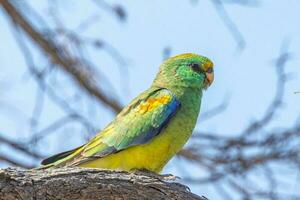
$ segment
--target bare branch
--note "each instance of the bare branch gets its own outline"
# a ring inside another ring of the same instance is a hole
[[[0,153],[0,160],[1,162],[5,162],[13,166],[20,167],[27,169],[31,169],[32,168],[36,166],[26,164],[21,162],[14,159],[10,156],[9,157],[4,155],[1,155]],[[1,189],[1,185],[0,187]]]
[[[236,25],[229,16],[229,15],[224,7],[222,0],[213,0],[211,1],[215,7],[216,10],[221,19],[228,29],[233,37],[233,38],[237,43],[239,49],[242,50],[245,48],[246,44],[245,40],[243,36],[239,30]]]
[[[57,66],[58,66],[72,76],[78,85],[82,87],[82,89],[99,99],[99,101],[105,104],[110,107],[113,111],[118,112],[122,109],[122,107],[119,102],[115,99],[106,96],[102,90],[94,83],[93,73],[90,66],[82,60],[72,57],[68,50],[61,47],[53,42],[50,38],[46,39],[38,30],[34,28],[32,24],[19,12],[14,4],[17,2],[13,1],[1,0],[0,3],[1,5],[13,22],[13,24],[21,28],[32,40],[40,48],[50,57],[52,62]]]
[[[45,157],[41,155],[36,153],[36,152],[31,151],[31,150],[18,142],[16,142],[5,137],[4,138],[4,134],[0,134],[0,143],[6,144],[26,154],[37,159],[41,159]]]
[[[188,199],[193,200],[208,200],[204,197],[200,197],[189,192],[186,186],[173,182],[165,181],[163,176],[147,173],[140,172],[138,173],[132,173],[104,170],[77,168],[66,168],[47,170],[24,170],[8,168],[9,169],[0,170],[0,195],[2,200],[33,199],[47,199],[51,200],[58,199],[71,200],[75,199],[79,200],[120,199],[171,199],[184,200]]]
[[[119,5],[115,5],[113,6],[107,3],[106,1],[102,0],[93,0],[94,3],[99,7],[105,10],[111,11],[113,13],[118,17],[120,21],[124,22],[126,20],[127,16],[127,15],[123,7]]]

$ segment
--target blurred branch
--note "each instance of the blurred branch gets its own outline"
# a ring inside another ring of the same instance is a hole
[[[7,138],[3,136],[5,134],[1,134],[0,137],[0,143],[9,145],[10,146],[32,157],[37,159],[41,159],[45,157],[37,153],[30,150],[19,142],[16,142]]]
[[[40,47],[42,51],[50,57],[52,62],[57,66],[58,66],[67,73],[72,76],[76,83],[84,90],[95,97],[101,102],[110,107],[113,111],[118,112],[123,108],[117,100],[107,96],[104,93],[94,82],[93,77],[93,73],[90,66],[85,62],[76,58],[72,57],[66,48],[63,48],[57,44],[54,43],[50,38],[46,39],[38,30],[34,28],[32,24],[17,10],[16,1],[0,0],[1,5],[11,19],[14,25],[19,27],[31,38],[34,43]]]
[[[127,14],[122,6],[118,5],[115,5],[113,6],[107,3],[106,1],[102,0],[92,0],[95,4],[96,5],[101,8],[105,10],[111,11],[113,13],[117,16],[120,21],[124,22],[126,20],[127,16]]]
[[[1,155],[0,153],[0,161],[8,163],[13,166],[20,167],[27,169],[33,168],[35,166],[31,165],[28,165],[24,163],[22,163],[13,159],[13,158],[10,157],[12,156],[7,157],[9,156]]]
[[[61,118],[57,120],[45,128],[39,131],[35,132],[28,143],[32,143],[31,144],[39,142],[42,139],[46,137],[50,134],[56,133],[55,132],[56,130],[62,127],[68,125],[66,124],[74,122],[75,119],[76,121],[77,115],[70,115]]]
[[[251,123],[243,132],[245,133],[243,134],[249,134],[254,132],[268,125],[271,120],[272,120],[279,109],[282,106],[283,102],[284,90],[285,84],[287,81],[287,76],[284,71],[284,68],[286,64],[291,58],[291,54],[285,49],[286,45],[284,45],[286,44],[282,45],[281,51],[279,57],[276,59],[275,66],[277,73],[277,87],[275,96],[272,102],[267,109],[267,110],[264,115],[261,119]]]
[[[35,78],[39,88],[42,94],[46,93],[49,98],[58,105],[67,113],[68,113],[69,118],[70,116],[74,122],[74,120],[82,122],[80,123],[85,126],[87,130],[89,130],[94,133],[96,130],[87,118],[80,114],[77,110],[72,108],[69,102],[66,101],[66,100],[56,93],[56,90],[55,90],[48,85],[45,80],[45,76],[47,75],[46,71],[39,71],[35,66],[33,60],[33,58],[29,50],[26,45],[23,41],[21,37],[21,35],[16,35],[15,37],[23,53],[25,61],[26,61],[27,65],[32,76]],[[39,111],[43,108],[37,108],[37,106],[41,106],[42,104],[38,103],[42,100],[38,97],[36,100],[35,110],[38,110],[39,112],[34,112],[32,118],[37,118],[36,114],[40,115]],[[44,136],[39,135],[38,139],[40,139]],[[56,124],[51,124],[54,125],[58,125],[58,123],[54,123]],[[54,130],[54,127],[52,127],[51,130]],[[19,33],[17,28],[17,33]],[[33,138],[36,136],[34,134]],[[57,126],[56,129],[58,128]]]
[[[225,97],[225,98],[222,103],[213,108],[207,111],[200,114],[200,118],[202,122],[206,120],[210,119],[215,116],[219,114],[220,114],[225,111],[228,106],[228,97]]]
[[[233,38],[237,43],[239,49],[242,50],[245,48],[246,44],[246,42],[242,34],[239,30],[237,26],[230,17],[225,8],[224,7],[222,0],[211,0],[219,16],[233,37]]]

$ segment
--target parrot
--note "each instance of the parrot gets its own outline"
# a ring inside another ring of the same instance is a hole
[[[126,171],[143,170],[149,171],[155,173],[160,173],[169,160],[180,150],[181,150],[191,136],[196,124],[199,113],[203,91],[207,89],[212,83],[214,78],[213,62],[207,57],[192,53],[184,53],[167,59],[159,66],[159,71],[150,87],[134,99],[118,114],[112,122],[85,144],[72,150],[57,154],[46,159],[41,162],[41,168],[71,167],[75,166],[89,168],[95,168]]]

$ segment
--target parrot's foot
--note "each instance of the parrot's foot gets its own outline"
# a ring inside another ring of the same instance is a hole
[[[173,174],[161,174],[163,175],[159,175],[164,179],[162,180],[169,181],[175,181],[181,179],[180,177],[172,175]]]
[[[144,175],[157,178],[161,176],[160,175],[152,171],[145,169],[136,169],[132,170],[133,173],[139,175]]]
[[[145,169],[136,169],[138,170],[133,170],[133,173],[136,174],[146,175],[152,177],[159,179],[163,181],[175,181],[180,179],[180,177],[172,175],[173,174],[163,174],[161,175],[149,170]]]
[[[189,187],[185,185],[178,182],[168,182],[168,184],[170,184],[174,186],[178,186],[177,187],[186,191],[190,191],[189,192],[191,191]]]

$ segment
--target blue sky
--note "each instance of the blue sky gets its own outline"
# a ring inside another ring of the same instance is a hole
[[[286,40],[290,41],[289,50],[294,56],[288,63],[285,70],[292,76],[286,87],[285,104],[282,110],[273,123],[273,127],[284,127],[293,124],[299,115],[299,106],[300,96],[293,93],[300,90],[300,62],[299,57],[300,51],[299,0],[292,0],[262,1],[258,7],[245,7],[233,4],[226,4],[225,8],[245,38],[246,47],[241,53],[237,53],[237,45],[214,8],[210,1],[200,1],[193,3],[178,0],[172,1],[112,1],[123,5],[128,14],[128,19],[125,23],[121,23],[109,13],[95,8],[94,3],[87,3],[81,4],[77,1],[67,0],[60,4],[62,13],[60,17],[69,28],[76,28],[80,21],[93,13],[99,14],[99,21],[81,34],[83,35],[102,38],[116,48],[125,58],[127,64],[123,66],[129,73],[121,79],[118,64],[105,52],[98,51],[90,52],[90,58],[99,64],[100,71],[109,78],[113,84],[114,92],[124,105],[150,85],[162,60],[162,52],[165,47],[172,47],[171,55],[187,52],[192,52],[204,55],[212,59],[215,64],[215,82],[204,94],[201,112],[208,110],[222,102],[225,97],[229,98],[229,105],[226,111],[220,115],[208,121],[201,123],[201,116],[197,125],[198,130],[210,130],[227,134],[235,134],[253,120],[262,116],[266,107],[271,101],[275,92],[276,74],[273,66],[274,60],[279,54],[282,43]],[[25,138],[30,136],[30,131],[26,119],[31,115],[34,103],[36,85],[33,79],[29,78],[25,62],[12,34],[7,18],[0,11],[0,102],[6,102],[14,106],[23,113],[17,115],[0,106],[0,133],[10,133],[12,138]],[[74,147],[82,142],[78,135],[72,136],[67,144],[65,142],[53,143],[57,138],[49,138],[41,148],[51,154]],[[42,117],[41,126],[48,124],[61,114],[61,110],[46,99],[45,110],[47,116]],[[30,4],[35,7],[38,12],[45,16],[46,1],[30,0]],[[102,108],[103,114],[98,125],[100,129],[113,118],[113,114]],[[174,161],[166,167],[165,172],[174,172]],[[214,193],[207,188],[202,194],[209,196]],[[42,63],[43,57],[36,55],[36,61]],[[9,148],[1,146],[0,150]]]

